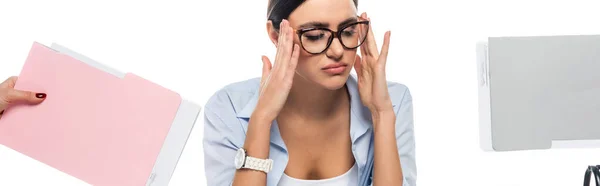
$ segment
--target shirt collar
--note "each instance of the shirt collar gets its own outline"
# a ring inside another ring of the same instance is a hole
[[[350,75],[347,80],[346,85],[349,93],[350,99],[351,114],[350,123],[350,132],[351,138],[353,143],[364,134],[372,127],[372,120],[371,115],[369,109],[362,104],[359,93],[357,81],[354,75]],[[257,104],[258,98],[258,94],[259,90],[257,89],[251,99],[242,109],[237,115],[238,118],[249,119],[255,108]],[[276,122],[274,122],[271,131],[271,142],[285,149],[285,146],[279,132],[278,127]],[[247,124],[243,127],[247,130]],[[394,108],[396,106],[393,102]]]

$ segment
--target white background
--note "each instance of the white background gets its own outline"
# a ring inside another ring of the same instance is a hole
[[[475,56],[475,42],[490,36],[551,35],[560,34],[600,34],[598,1],[568,0],[557,1],[539,0],[453,0],[392,1],[388,0],[360,0],[359,10],[369,12],[379,45],[386,30],[393,30],[388,66],[388,80],[404,83],[411,89],[414,99],[418,176],[418,184],[422,186],[435,185],[580,185],[587,164],[600,164],[600,149],[563,149],[494,153],[484,152],[479,148],[477,116],[477,86]],[[265,25],[267,0],[253,1],[244,0],[210,1],[152,1],[69,1],[65,0],[45,1],[22,0],[18,1],[0,0],[0,80],[19,73],[32,43],[38,41],[47,45],[56,42],[119,70],[132,72],[180,93],[185,97],[201,105],[217,90],[229,83],[259,76],[261,72],[261,55],[266,54],[273,57],[275,51],[266,34]],[[0,145],[0,185],[86,185],[80,181],[43,165]],[[170,185],[205,185],[202,145],[202,115],[198,121]]]

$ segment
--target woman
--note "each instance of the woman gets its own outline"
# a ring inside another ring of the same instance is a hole
[[[373,185],[377,186],[406,185],[415,186],[416,180],[415,146],[412,113],[412,99],[408,88],[401,84],[386,81],[385,67],[391,33],[386,32],[382,49],[379,53],[370,25],[370,20],[365,12],[357,17],[357,0],[270,0],[268,10],[267,32],[278,51],[272,65],[271,60],[263,56],[263,77],[233,83],[216,92],[205,105],[204,149],[207,180],[210,186],[239,185],[293,186],[300,185]],[[353,66],[357,74],[357,79],[349,75]],[[361,52],[360,57],[356,54],[359,47]]]

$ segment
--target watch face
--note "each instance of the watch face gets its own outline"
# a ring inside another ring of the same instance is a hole
[[[245,151],[241,148],[239,149],[238,149],[235,159],[235,163],[236,169],[238,169],[242,168],[243,165],[245,160]]]

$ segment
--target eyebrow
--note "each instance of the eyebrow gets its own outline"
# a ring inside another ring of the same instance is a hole
[[[308,22],[300,25],[299,28],[299,29],[312,28],[325,28],[329,27],[330,24],[326,22],[318,22],[314,21],[312,22]],[[338,24],[338,29],[349,24],[357,21],[357,18],[355,17],[350,17]]]

